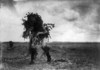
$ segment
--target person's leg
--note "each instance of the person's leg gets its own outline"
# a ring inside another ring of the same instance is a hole
[[[51,62],[51,57],[49,52],[46,53],[47,58],[47,62]]]
[[[37,52],[35,48],[32,48],[31,53],[31,62],[29,63],[33,64],[37,54]]]
[[[49,46],[47,49],[47,43],[48,39],[46,37],[44,40],[43,38],[42,46],[43,47],[41,47],[44,52],[44,54],[45,54],[47,58],[47,62],[51,62],[51,56],[49,52],[49,48],[48,50]]]
[[[33,64],[34,63],[33,59],[34,61],[34,56],[32,52],[31,53],[31,59],[30,64]]]
[[[31,53],[31,62],[29,63],[33,63],[34,57],[33,53],[32,55]]]

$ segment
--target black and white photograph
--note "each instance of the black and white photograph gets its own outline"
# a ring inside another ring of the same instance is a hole
[[[0,0],[0,70],[100,70],[100,0]]]

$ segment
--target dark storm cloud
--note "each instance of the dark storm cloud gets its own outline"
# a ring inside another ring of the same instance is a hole
[[[72,8],[73,9],[79,12],[81,16],[84,16],[88,14],[91,10],[91,5],[87,3],[81,3],[77,5]]]
[[[100,1],[98,0],[73,0],[76,2],[74,3],[73,4],[71,8],[72,9],[80,14],[80,18],[78,19],[81,19],[82,22],[77,23],[73,24],[81,30],[85,30],[85,31],[87,35],[87,39],[92,40],[98,40],[96,39],[100,38]],[[67,20],[68,22],[68,19],[64,19]]]
[[[12,10],[15,10],[15,6],[14,5],[16,2],[13,0],[0,0],[1,8],[4,7],[6,7]]]
[[[86,16],[90,11],[91,13],[92,8],[93,10],[93,5],[98,4],[99,5],[100,4],[100,0],[71,0],[71,3],[73,1],[74,2],[72,6],[72,10],[73,8],[74,10],[79,12],[81,16]]]

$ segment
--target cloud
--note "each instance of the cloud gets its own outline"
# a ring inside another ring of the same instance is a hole
[[[0,2],[2,5],[3,6],[7,7],[11,9],[15,9],[14,5],[15,3],[15,1],[13,0],[0,0]]]
[[[16,3],[16,5],[13,3],[19,15],[18,17],[14,15],[13,16],[10,11],[10,14],[6,13],[7,10],[3,9],[2,14],[0,14],[1,15],[3,16],[3,20],[1,21],[5,24],[2,24],[2,28],[4,28],[6,26],[7,29],[5,31],[7,32],[2,32],[2,37],[4,33],[6,39],[6,35],[9,34],[8,36],[14,35],[12,36],[14,37],[12,37],[8,39],[19,40],[17,39],[22,40],[22,37],[19,35],[21,35],[23,30],[20,24],[21,24],[21,18],[24,17],[27,12],[32,12],[36,13],[35,12],[39,13],[42,17],[44,21],[44,22],[49,23],[47,22],[54,23],[55,23],[56,27],[51,31],[52,39],[52,41],[58,41],[56,40],[61,41],[97,41],[97,40],[99,37],[99,24],[98,26],[99,21],[97,21],[97,18],[99,18],[98,13],[99,9],[98,11],[98,6],[93,4],[92,3],[88,5],[88,3],[87,2],[83,4],[82,1],[80,0],[81,2],[76,1],[76,4],[75,2],[74,4],[75,1],[50,1],[48,2],[49,1],[40,2],[32,0],[25,2],[24,2],[25,0],[21,1],[23,2]],[[12,27],[10,29],[10,27],[12,23]],[[13,36],[17,35],[16,37]],[[85,5],[87,6],[84,6]],[[83,8],[85,9],[82,9]],[[7,14],[4,14],[5,13]],[[9,17],[10,16],[12,17]],[[83,16],[85,17],[82,17]],[[17,24],[19,25],[16,25]]]
[[[46,11],[51,15],[55,17],[56,16],[57,16],[63,19],[63,20],[72,21],[76,21],[78,16],[78,13],[73,10],[70,9],[70,6],[68,1],[61,1],[63,2],[55,1],[57,2],[54,1],[50,2],[40,3],[39,4],[36,8],[37,10],[37,8],[42,11]]]
[[[91,5],[87,3],[88,4],[84,3],[81,3],[77,5],[72,8],[73,10],[74,8],[74,10],[79,12],[81,16],[84,16],[88,14],[92,9],[91,10]]]
[[[98,24],[97,20],[96,22],[98,13],[98,7],[96,7],[88,14],[84,16],[86,17],[82,18],[81,18],[77,21],[76,22],[74,25],[82,30],[85,30],[86,36],[87,34],[87,39],[92,40],[97,40],[100,36],[100,24]]]
[[[70,22],[77,21],[78,18],[74,17],[72,18],[68,18],[64,17],[65,19],[66,20]]]

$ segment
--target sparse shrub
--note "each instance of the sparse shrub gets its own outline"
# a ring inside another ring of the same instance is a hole
[[[9,41],[8,43],[9,45],[9,49],[12,49],[14,44],[14,42],[13,41]]]

